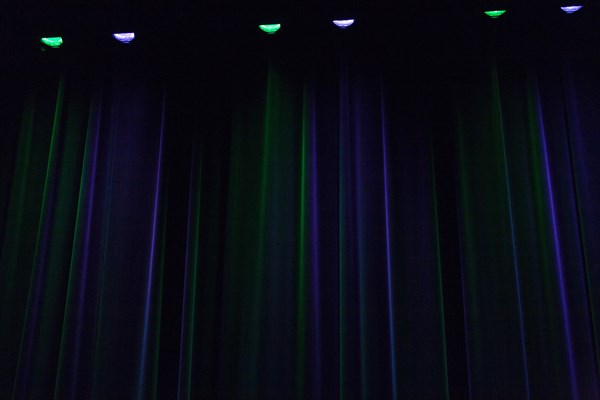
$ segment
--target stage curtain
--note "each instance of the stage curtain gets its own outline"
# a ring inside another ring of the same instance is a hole
[[[79,61],[72,65],[50,53],[37,67],[11,68],[2,76],[0,226],[0,397],[22,399],[238,398],[243,399],[599,399],[600,252],[600,68],[595,57],[522,57],[500,47],[466,57],[398,54],[391,48],[368,60],[351,53],[318,54],[299,63],[289,52],[266,51],[264,58],[230,66],[202,67],[202,59],[183,69],[164,60],[160,69],[109,59],[99,66]]]

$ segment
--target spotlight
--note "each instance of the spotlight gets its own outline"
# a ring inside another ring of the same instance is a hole
[[[574,5],[572,6],[563,6],[562,5],[561,10],[568,14],[571,14],[579,10],[584,6],[580,5]]]
[[[135,33],[133,32],[129,32],[127,33],[115,33],[113,34],[113,38],[114,38],[118,41],[125,44],[129,43],[135,39]]]
[[[484,13],[488,16],[494,19],[499,17],[505,13],[507,11],[505,10],[491,10],[489,11],[485,11]]]
[[[354,23],[354,19],[348,19],[344,20],[333,20],[333,24],[342,29],[344,29],[350,26]]]
[[[268,34],[273,34],[278,31],[281,27],[281,24],[263,24],[258,27],[264,32]]]
[[[63,43],[63,41],[62,37],[44,37],[40,39],[41,43],[42,43],[47,46],[52,48],[56,48],[60,47]]]

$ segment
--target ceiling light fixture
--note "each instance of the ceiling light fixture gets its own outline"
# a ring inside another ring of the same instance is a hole
[[[114,38],[118,41],[125,44],[129,43],[135,39],[135,33],[133,32],[129,32],[127,33],[115,33],[113,34],[113,38]]]
[[[264,32],[268,34],[273,34],[277,32],[281,27],[281,24],[263,24],[258,27]]]
[[[484,13],[488,16],[494,19],[495,19],[503,15],[506,11],[507,10],[491,10],[489,11],[485,11]]]
[[[354,23],[354,19],[347,19],[343,20],[333,20],[333,24],[342,29],[344,29],[350,26]]]
[[[571,14],[579,10],[584,6],[580,5],[574,5],[572,6],[565,6],[561,7],[561,10],[568,14]]]
[[[43,44],[47,46],[52,48],[56,48],[60,47],[63,43],[63,41],[62,37],[42,37],[40,40]]]

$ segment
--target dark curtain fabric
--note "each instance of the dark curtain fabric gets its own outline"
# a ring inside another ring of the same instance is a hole
[[[600,253],[600,64],[593,39],[572,48],[569,40],[527,29],[527,43],[509,27],[474,36],[469,30],[432,40],[388,38],[395,27],[386,27],[376,41],[366,40],[358,29],[320,37],[258,36],[246,46],[207,43],[207,50],[174,42],[168,51],[140,43],[85,53],[59,49],[3,60],[0,120],[0,397],[20,399],[143,399],[147,398],[262,399],[599,399]]]

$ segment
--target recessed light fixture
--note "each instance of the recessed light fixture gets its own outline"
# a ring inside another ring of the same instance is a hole
[[[63,43],[63,41],[62,37],[42,37],[40,40],[43,44],[47,46],[52,48],[56,48],[60,47]]]
[[[488,11],[483,12],[490,17],[495,19],[503,15],[506,11],[507,10],[492,10]]]
[[[354,23],[354,19],[347,19],[343,20],[333,20],[333,24],[342,29],[344,29],[350,26]]]
[[[580,5],[573,5],[571,6],[565,6],[561,7],[561,10],[568,14],[571,14],[579,10],[584,6]]]
[[[273,34],[277,32],[281,27],[281,24],[263,24],[258,27],[264,32],[268,34]]]
[[[116,40],[122,43],[129,43],[135,39],[135,33],[133,32],[128,32],[126,33],[114,33],[113,36]]]

